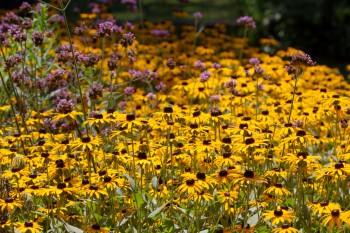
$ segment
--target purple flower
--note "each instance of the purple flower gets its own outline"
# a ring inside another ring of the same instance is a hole
[[[124,94],[130,96],[135,93],[136,90],[135,89],[133,86],[129,86],[124,89]]]
[[[176,63],[173,58],[169,58],[168,60],[167,58],[166,64],[168,68],[172,70],[173,69],[176,67]]]
[[[124,26],[128,31],[133,31],[134,29],[134,24],[130,22],[126,22]]]
[[[236,21],[236,23],[237,23],[244,26],[248,29],[252,29],[256,28],[256,24],[252,17],[248,16],[241,16],[243,17],[239,17]]]
[[[149,92],[151,93],[149,93],[144,97],[146,97],[148,101],[155,100],[156,100],[157,96],[156,94]]]
[[[121,3],[127,5],[137,5],[137,0],[121,0]]]
[[[302,65],[309,66],[313,66],[317,63],[311,59],[310,55],[301,53],[302,52],[297,51],[296,53],[291,55],[291,65],[297,65],[295,66]]]
[[[205,62],[200,61],[202,60],[198,60],[193,64],[195,65],[197,69],[205,69],[206,67],[204,63]]]
[[[254,74],[258,75],[262,75],[264,71],[264,69],[258,66],[257,65],[254,69]]]
[[[226,88],[235,88],[237,85],[237,81],[235,79],[231,79],[231,80],[226,82],[224,85]]]
[[[213,68],[217,69],[221,68],[221,65],[218,63],[214,63],[210,66]]]
[[[134,34],[133,34],[129,32],[130,33],[123,34],[122,37],[119,42],[124,48],[128,48],[126,47],[131,46],[136,38],[135,38]]]
[[[158,29],[153,29],[151,32],[151,34],[157,37],[157,39],[165,39],[169,36],[169,32],[168,30]]]
[[[36,31],[34,33],[33,31],[32,38],[33,42],[35,46],[40,47],[43,43],[44,40],[44,36],[42,32]]]
[[[66,99],[61,99],[58,103],[56,109],[57,112],[61,113],[66,114],[72,111],[74,107],[74,104],[72,100],[71,99],[67,101]]]
[[[202,16],[201,12],[196,12],[192,15],[194,16],[196,20],[198,20],[202,18]]]
[[[210,97],[210,101],[211,100],[214,102],[220,102],[220,95],[211,95]]]
[[[299,128],[303,126],[303,121],[301,120],[293,120],[292,126],[295,128]]]
[[[106,22],[99,23],[98,26],[97,32],[97,36],[102,37],[108,37],[114,33],[119,34],[121,33],[122,29],[122,27],[117,25],[114,23],[110,21],[106,21]]]
[[[99,84],[95,84],[91,85],[88,89],[89,97],[94,100],[95,100],[99,97],[102,97],[103,93],[103,89],[101,85]]]
[[[161,82],[155,86],[155,89],[159,91],[164,91],[166,87],[166,86],[167,85],[162,82]]]
[[[212,73],[207,71],[205,71],[201,73],[200,78],[200,82],[204,82],[208,81]]]
[[[257,58],[253,57],[249,59],[249,62],[251,65],[258,66],[260,65],[260,60]]]
[[[87,26],[85,22],[82,22],[79,26],[75,27],[75,31],[74,32],[78,35],[83,35],[85,32],[87,28]]]

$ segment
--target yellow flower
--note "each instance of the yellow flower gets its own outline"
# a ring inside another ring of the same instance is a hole
[[[99,147],[103,143],[102,139],[98,136],[92,138],[89,136],[85,136],[83,137],[78,139],[72,142],[71,145],[72,149],[76,150],[77,149],[81,149],[79,150],[85,151],[86,149],[93,150],[95,146],[96,147]]]
[[[342,224],[345,222],[349,227],[350,223],[350,218],[349,220],[350,212],[348,211],[344,212],[340,209],[333,209],[324,215],[322,220],[322,224],[326,226],[327,224],[329,228],[331,231],[334,227],[336,225],[339,230],[342,228]]]
[[[42,231],[43,229],[38,223],[29,221],[27,221],[23,223],[18,223],[16,224],[17,228],[18,231],[22,233],[41,233],[41,229]]]
[[[266,212],[262,214],[262,216],[264,219],[264,221],[268,221],[271,220],[271,225],[277,225],[281,223],[290,222],[292,222],[295,217],[292,211],[288,210],[282,210],[280,206],[278,206],[275,210],[267,211]]]
[[[24,204],[20,201],[12,199],[14,198],[9,197],[8,198],[2,199],[0,199],[0,207],[2,212],[4,212],[6,209],[9,213],[10,212],[16,208],[20,209],[22,208],[22,204]]]
[[[273,230],[272,229],[272,233],[299,233],[299,230],[290,226],[291,225],[284,223],[286,224],[282,224],[282,226],[277,228]]]
[[[184,180],[186,181],[178,187],[178,190],[180,194],[183,194],[187,192],[188,195],[192,195],[196,193],[197,192],[201,192],[203,188],[196,180],[191,178],[191,179]]]
[[[283,189],[283,185],[280,183],[275,183],[274,186],[272,186],[266,189],[264,192],[265,193],[281,197],[282,196],[290,196],[291,194],[291,192],[284,188]]]

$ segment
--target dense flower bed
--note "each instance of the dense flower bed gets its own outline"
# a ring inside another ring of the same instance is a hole
[[[194,26],[176,26],[168,22],[117,25],[114,19],[87,18],[71,33],[66,24],[65,11],[60,7],[62,16],[48,16],[46,5],[38,5],[35,9],[23,3],[18,15],[9,12],[2,18],[0,26],[1,77],[0,200],[0,232],[259,232],[324,232],[344,230],[350,225],[349,197],[349,136],[348,123],[350,112],[349,85],[336,69],[318,65],[305,53],[291,48],[276,51],[277,40],[261,39],[261,48],[248,46],[247,33],[255,27],[253,19],[246,16],[236,20],[244,28],[244,38],[233,38],[228,35],[225,25],[217,25],[203,29],[198,27],[201,16],[197,11]]]

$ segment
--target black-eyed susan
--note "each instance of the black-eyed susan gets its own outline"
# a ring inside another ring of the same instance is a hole
[[[263,213],[262,216],[264,219],[264,221],[268,221],[271,220],[271,225],[278,225],[281,223],[286,223],[291,222],[293,221],[295,217],[294,213],[290,210],[284,210],[279,206],[274,210],[268,210]]]
[[[108,233],[109,231],[110,230],[106,227],[103,227],[96,223],[94,224],[93,224],[85,228],[86,232],[91,233]]]
[[[91,198],[95,198],[98,199],[103,196],[107,196],[108,194],[107,192],[102,189],[98,188],[100,187],[96,185],[90,185],[87,187],[83,190],[82,189],[82,193],[86,195]]]
[[[185,179],[183,183],[177,188],[178,192],[182,195],[186,193],[189,195],[191,195],[197,192],[201,192],[203,189],[203,188],[195,179],[191,178],[189,179]]]
[[[324,215],[322,218],[322,224],[329,227],[330,231],[331,230],[335,227],[333,226],[337,226],[338,230],[342,229],[342,224],[345,223],[349,226],[350,225],[350,221],[349,217],[350,213],[349,211],[345,211],[345,212],[340,209],[333,209],[324,214]]]
[[[283,184],[281,183],[275,183],[274,185],[269,187],[270,188],[265,189],[264,193],[270,194],[280,197],[286,196],[290,196],[291,194],[292,193],[288,190],[284,188],[283,189]]]
[[[200,203],[201,201],[210,202],[214,199],[213,198],[211,194],[203,190],[201,192],[197,192],[193,193],[188,196],[188,199],[191,200],[195,201],[196,203]]]
[[[281,225],[281,227],[276,228],[272,230],[272,233],[299,233],[299,230],[293,227],[289,224],[287,223],[285,223]]]
[[[255,172],[251,170],[246,170],[245,172],[244,170],[243,176],[242,176],[235,181],[235,183],[238,183],[242,185],[245,184],[256,184],[267,183],[267,181],[262,177],[257,175],[257,172]]]
[[[102,145],[102,140],[99,136],[93,137],[88,136],[90,135],[86,135],[82,137],[75,140],[71,143],[71,146],[73,150],[80,150],[85,151],[86,149],[91,150],[92,150],[95,148],[97,148]]]
[[[44,228],[37,223],[38,222],[27,221],[23,223],[19,223],[15,224],[18,231],[22,233],[40,233],[43,229]]]
[[[216,192],[216,195],[215,195],[223,205],[225,210],[227,210],[229,209],[231,204],[234,204],[236,200],[238,197],[238,192],[236,191],[227,190],[224,190]]]
[[[0,208],[3,213],[4,213],[4,211],[12,212],[15,208],[20,209],[23,207],[23,202],[19,200],[14,199],[10,197],[6,197],[8,198],[0,199]]]

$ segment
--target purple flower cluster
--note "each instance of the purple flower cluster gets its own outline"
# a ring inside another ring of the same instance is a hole
[[[64,78],[65,70],[57,70],[47,75],[45,81],[46,87],[47,87],[49,92],[55,90],[60,87],[66,86],[67,82]]]
[[[194,64],[197,69],[205,69],[206,67],[204,63],[205,62],[200,61],[202,60],[197,60]]]
[[[9,71],[9,69],[14,67],[20,63],[22,62],[22,55],[18,54],[14,54],[16,55],[6,57],[4,69],[5,71]]]
[[[135,87],[131,86],[127,86],[126,88],[125,86],[124,93],[124,94],[130,96],[135,93],[136,89],[135,91]]]
[[[203,71],[200,75],[200,82],[207,82],[211,76],[213,74],[211,72],[207,71]]]
[[[176,63],[173,58],[168,58],[170,59],[167,59],[166,63],[167,67],[171,70],[175,68],[176,67]]]
[[[159,91],[164,91],[166,87],[166,84],[162,83],[164,82],[159,82],[155,87],[156,90]]]
[[[71,51],[70,45],[66,44],[67,45],[62,45],[57,48],[55,52],[56,52],[57,56],[57,60],[60,62],[64,62],[63,63],[68,61],[72,61],[73,57],[73,55]],[[76,53],[77,49],[75,45],[73,45],[73,52]]]
[[[131,46],[136,38],[135,38],[134,34],[133,34],[129,32],[130,33],[123,34],[122,37],[119,42],[124,48],[128,48],[126,47]]]
[[[14,40],[18,42],[22,42],[26,40],[27,38],[26,34],[22,32],[22,28],[15,24],[11,25],[10,25],[8,29],[8,32]]]
[[[87,53],[89,54],[78,54],[77,57],[78,62],[84,64],[85,67],[91,67],[95,65],[101,60],[101,56],[97,54]]]
[[[56,110],[57,112],[65,114],[69,113],[73,110],[74,106],[74,104],[72,100],[73,99],[68,100],[64,99],[60,99],[57,105]]]
[[[158,29],[153,29],[151,32],[151,34],[155,36],[157,39],[162,40],[160,39],[165,39],[169,36],[169,32],[168,30]]]
[[[122,4],[130,6],[130,11],[135,12],[138,10],[137,4],[137,0],[121,0],[121,2]]]
[[[39,47],[43,44],[44,38],[44,36],[42,32],[36,31],[32,33],[32,40],[35,46]]]
[[[196,12],[192,15],[194,16],[196,20],[198,20],[202,18],[202,16],[201,12]]]
[[[76,34],[81,36],[82,34],[83,36],[87,28],[87,26],[85,22],[82,22],[79,26],[75,27],[75,30],[74,31]]]
[[[258,66],[260,65],[260,60],[257,58],[253,57],[248,60],[248,61],[251,65]]]
[[[239,17],[236,21],[239,25],[243,25],[244,26],[248,29],[252,29],[256,28],[256,24],[252,17],[248,16],[241,16],[243,17]]]
[[[316,65],[316,61],[315,63],[311,58],[310,55],[301,53],[302,52],[297,51],[296,53],[291,55],[291,65],[297,65],[312,66]]]
[[[97,36],[102,37],[108,37],[114,33],[119,34],[122,32],[122,27],[117,25],[114,22],[108,21],[100,23],[99,22],[97,32]]]
[[[292,126],[295,128],[301,128],[303,125],[304,124],[302,120],[293,120]]]
[[[92,84],[88,89],[89,97],[94,100],[96,100],[98,97],[102,97],[103,95],[103,89],[101,85],[99,84]]]

